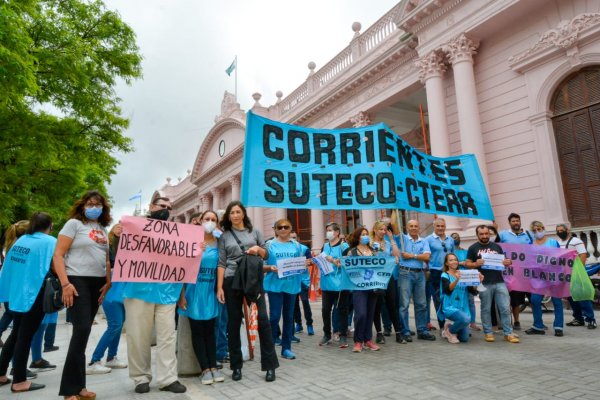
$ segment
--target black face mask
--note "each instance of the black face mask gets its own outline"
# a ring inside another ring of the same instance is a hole
[[[168,220],[168,219],[170,215],[170,211],[167,209],[159,209],[161,210],[151,211],[150,214],[150,218],[164,221]]]
[[[569,232],[563,231],[559,232],[557,232],[557,236],[562,240],[563,240],[567,239],[568,233]]]

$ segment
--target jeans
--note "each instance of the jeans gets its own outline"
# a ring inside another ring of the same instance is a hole
[[[350,292],[346,291],[322,291],[322,313],[324,336],[331,337],[332,310],[335,304],[336,306],[339,313],[338,329],[339,327],[340,336],[346,336],[348,327],[348,303]]]
[[[495,300],[496,306],[500,314],[500,318],[504,335],[511,335],[512,331],[510,301],[509,293],[504,282],[496,283],[485,284],[484,286],[486,290],[479,293],[481,304],[481,318],[483,329],[485,334],[492,334],[492,320],[491,315],[492,301]]]
[[[40,361],[42,358],[42,345],[44,334],[49,324],[42,322],[34,335],[32,339],[31,346],[31,361]]]
[[[435,310],[434,310],[436,315],[441,303],[440,298],[440,294],[441,276],[442,270],[430,270],[430,275],[429,279],[426,283],[426,294],[427,316],[427,323],[431,322],[431,300],[433,299]],[[441,330],[444,325],[444,321],[443,321],[438,318],[438,323]]]
[[[107,328],[106,330],[100,339],[93,353],[91,361],[94,363],[102,359],[107,349],[108,349],[107,360],[112,360],[117,355],[120,338],[125,317],[125,309],[123,303],[115,301],[103,301],[103,307],[107,322]]]
[[[574,319],[579,321],[590,322],[595,322],[595,317],[594,313],[593,304],[591,300],[576,301],[578,302],[573,301],[572,297],[569,297],[568,299],[572,309]]]
[[[534,329],[543,330],[544,326],[542,316],[542,300],[544,296],[540,294],[536,294],[532,293],[530,299],[532,307],[534,320],[533,325]],[[554,297],[552,297],[552,301],[554,308],[554,313],[555,317],[553,325],[555,329],[563,330],[564,320],[562,299]]]
[[[224,360],[228,355],[228,347],[227,328],[227,324],[228,318],[226,305],[218,302],[218,313],[217,320],[215,324],[216,348],[216,354],[217,360]]]
[[[409,271],[401,269],[400,272],[398,285],[400,293],[400,314],[403,325],[402,335],[410,335],[409,318],[409,309],[411,296],[413,298],[415,318],[416,327],[418,333],[423,333],[427,331],[427,317],[425,287],[425,274],[421,271]]]
[[[85,351],[91,331],[93,321],[99,307],[100,290],[106,282],[106,277],[95,277],[69,276],[69,281],[74,285],[78,295],[74,297],[73,305],[70,309],[73,328],[72,334],[63,369],[62,374],[59,392],[59,396],[69,396],[78,395],[82,389],[86,387],[86,360]]]
[[[192,345],[198,361],[203,371],[216,368],[216,347],[215,326],[216,318],[208,320],[195,320],[189,317],[189,321],[191,333]]]
[[[475,323],[476,319],[476,310],[474,298],[474,295],[473,295],[469,293],[469,309],[471,317],[470,322],[471,323]]]
[[[372,328],[376,303],[379,296],[371,290],[358,290],[353,292],[354,318],[354,343],[363,343],[372,340]]]
[[[294,321],[298,324],[302,325],[302,319],[300,307],[300,302],[301,300],[307,327],[313,325],[312,312],[308,296],[308,287],[302,286],[300,294],[296,296],[295,302],[294,313]]]
[[[458,310],[450,315],[446,315],[447,319],[451,320],[453,322],[449,329],[450,333],[457,335],[460,342],[468,342],[469,338],[469,325],[471,320],[470,316],[460,310]]]
[[[241,347],[240,330],[243,313],[242,307],[244,296],[243,291],[232,288],[233,281],[233,277],[229,277],[224,280],[223,286],[228,314],[228,340],[230,359],[230,366],[231,370],[243,368],[243,359]],[[258,331],[260,344],[261,360],[261,369],[264,371],[273,370],[279,367],[278,359],[275,350],[264,294],[257,299],[256,303],[258,311]]]
[[[294,333],[294,321],[293,316],[294,312],[295,300],[298,294],[294,294],[279,292],[268,292],[269,308],[269,322],[270,322],[273,341],[275,341],[277,337],[279,322],[283,315],[282,334],[281,340],[282,352],[286,350],[291,350],[291,340]]]
[[[26,381],[26,374],[27,362],[32,339],[44,317],[43,308],[43,290],[40,290],[33,305],[27,313],[11,312],[13,319],[13,328],[2,349],[0,356],[0,376],[5,376],[10,362],[14,355],[14,360],[13,365],[14,369],[13,382],[18,383]]]

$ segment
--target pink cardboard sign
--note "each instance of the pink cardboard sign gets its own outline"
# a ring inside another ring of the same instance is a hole
[[[504,270],[504,281],[510,291],[520,291],[545,295],[560,298],[570,297],[570,287],[571,273],[576,251],[550,247],[533,245],[503,243],[501,246],[505,253],[506,258],[511,259],[512,264]]]
[[[120,220],[124,230],[120,237],[112,278],[113,282],[144,282],[167,283],[195,283],[196,281],[202,255],[202,250],[200,245],[204,240],[204,231],[202,227],[198,226],[139,217],[124,217]]]

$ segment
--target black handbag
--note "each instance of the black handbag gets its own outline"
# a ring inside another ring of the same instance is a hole
[[[45,279],[43,288],[44,292],[43,297],[43,309],[44,313],[52,313],[57,312],[64,308],[64,304],[62,298],[62,287],[57,277],[50,273],[49,272]]]

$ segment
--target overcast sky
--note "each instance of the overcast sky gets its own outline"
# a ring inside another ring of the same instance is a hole
[[[113,215],[117,221],[121,215],[131,214],[136,204],[127,200],[142,189],[142,206],[146,208],[152,193],[166,182],[166,177],[171,177],[173,183],[186,176],[186,170],[191,169],[203,139],[214,123],[214,117],[219,113],[224,91],[234,92],[234,76],[228,77],[224,71],[238,55],[238,101],[244,111],[253,106],[252,93],[262,93],[261,105],[268,106],[276,101],[275,91],[282,90],[284,97],[305,81],[309,71],[306,64],[314,60],[318,70],[348,44],[354,35],[350,25],[355,21],[361,22],[363,32],[394,6],[398,0],[158,0],[104,0],[108,8],[119,12],[122,18],[136,32],[138,45],[143,56],[143,78],[130,85],[119,85],[117,89],[124,115],[130,119],[130,128],[124,133],[134,140],[134,152],[127,154],[117,154],[121,164],[109,187],[109,193],[113,200]]]

